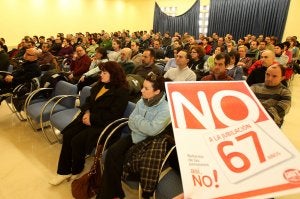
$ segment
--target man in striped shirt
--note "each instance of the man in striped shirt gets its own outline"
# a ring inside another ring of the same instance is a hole
[[[284,79],[285,69],[282,65],[274,64],[269,67],[266,71],[265,76],[265,83],[260,83],[254,84],[250,87],[257,97],[268,113],[280,128],[283,123],[284,116],[288,113],[291,106],[291,93],[288,88],[281,84],[281,81]]]

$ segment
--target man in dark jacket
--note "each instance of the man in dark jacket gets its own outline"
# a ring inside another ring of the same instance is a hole
[[[22,84],[31,80],[32,78],[37,77],[41,75],[41,72],[39,67],[37,63],[38,51],[34,48],[31,48],[27,49],[23,57],[25,61],[18,70],[13,71],[12,74],[8,74],[3,77],[3,80],[0,81],[0,94],[11,92],[13,88],[15,88],[17,85]]]
[[[146,78],[146,76],[150,73],[148,72],[153,72],[158,75],[162,75],[162,71],[159,69],[157,65],[155,65],[155,53],[153,49],[147,49],[143,52],[142,59],[142,65],[136,67],[132,72],[132,74],[140,75],[141,77]]]
[[[275,53],[270,50],[266,50],[262,52],[261,56],[261,60],[260,60],[256,62],[248,69],[248,73],[249,75],[247,79],[247,82],[250,87],[253,84],[259,83],[263,83],[265,79],[265,73],[268,67],[275,63]]]
[[[4,45],[0,40],[0,71],[7,71],[9,64],[9,57],[7,53],[5,51]]]
[[[58,65],[58,64],[55,58],[49,50],[50,50],[50,46],[49,43],[44,43],[41,45],[42,53],[39,54],[37,62],[40,67],[42,71],[47,71],[51,69],[55,69],[59,70]]]

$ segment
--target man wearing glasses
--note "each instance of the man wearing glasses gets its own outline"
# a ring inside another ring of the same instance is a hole
[[[89,57],[86,53],[85,49],[81,46],[80,45],[76,47],[76,52],[74,52],[70,67],[71,72],[69,73],[67,77],[68,77],[69,81],[75,84],[78,83],[79,80],[82,75],[89,70],[89,67],[91,63],[91,59]]]
[[[0,94],[7,93],[11,92],[13,88],[20,84],[22,84],[26,82],[31,80],[32,78],[40,76],[41,72],[39,67],[37,63],[37,59],[38,53],[36,49],[34,48],[30,48],[28,49],[27,49],[23,57],[25,61],[21,66],[20,68],[12,72],[12,74],[6,74],[0,82]]]
[[[28,49],[27,49],[23,57],[25,61],[22,65],[20,69],[13,71],[12,74],[6,75],[4,79],[4,83],[6,86],[7,87],[11,86],[14,87],[27,81],[30,81],[32,78],[37,77],[41,75],[41,71],[38,65],[36,60],[37,60],[38,53],[36,49],[34,48],[30,48]],[[0,88],[2,88],[2,84],[1,86]]]

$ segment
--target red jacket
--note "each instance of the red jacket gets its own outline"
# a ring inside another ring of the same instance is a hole
[[[206,56],[207,55],[211,55],[212,46],[208,44],[206,44],[208,45],[204,48]]]
[[[258,60],[253,64],[252,64],[248,70],[248,75],[250,75],[253,70],[257,68],[262,67],[262,60]],[[278,62],[274,61],[273,64],[277,63]]]
[[[73,73],[73,76],[81,76],[90,69],[89,68],[89,67],[91,63],[91,61],[90,57],[86,54],[76,60],[71,62],[70,68]]]

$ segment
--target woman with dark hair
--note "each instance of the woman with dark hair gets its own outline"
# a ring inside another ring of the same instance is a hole
[[[1,41],[3,46],[2,47],[7,54],[8,52],[8,48],[5,44],[5,39],[4,38],[0,38],[0,42]]]
[[[244,74],[242,66],[239,65],[240,61],[239,63],[240,58],[239,53],[234,51],[230,51],[228,54],[230,58],[230,62],[227,66],[226,71],[227,75],[231,77],[235,80],[243,80],[243,79]]]
[[[197,76],[197,80],[199,80],[204,76],[208,74],[206,70],[205,72],[204,65],[204,64],[206,60],[204,59],[205,53],[203,47],[199,46],[192,46],[190,51],[191,55],[191,59],[192,58],[188,64],[190,69],[194,71]]]
[[[34,42],[34,47],[38,47],[40,45],[39,42],[38,36],[34,35],[32,38],[32,39]]]
[[[222,45],[222,47],[218,46],[218,48],[217,46],[212,56],[208,57],[208,58],[204,64],[205,71],[206,70],[212,71],[210,70],[213,68],[214,64],[214,59],[216,55],[221,53],[225,51],[225,49]]]
[[[144,81],[142,91],[141,89],[142,98],[138,101],[134,110],[129,117],[128,125],[132,133],[128,136],[120,139],[108,148],[105,159],[103,175],[101,181],[101,190],[97,197],[102,199],[123,198],[125,197],[121,184],[121,179],[126,152],[135,145],[143,141],[148,137],[157,135],[170,123],[170,115],[167,102],[165,98],[164,89],[164,78],[151,72]]]
[[[57,175],[49,181],[50,184],[57,185],[68,179],[75,179],[79,173],[81,173],[84,168],[85,159],[85,155],[91,153],[92,149],[96,146],[97,140],[102,130],[111,122],[122,117],[128,103],[129,92],[128,91],[128,85],[125,74],[122,68],[118,63],[109,61],[101,64],[100,68],[101,72],[100,77],[100,81],[91,89],[91,93],[84,104],[81,108],[81,112],[77,118],[62,130],[63,140],[62,147],[58,164]]]
[[[212,47],[209,43],[209,38],[208,37],[204,37],[202,40],[202,46],[204,50],[206,55],[211,55]]]
[[[89,57],[93,57],[95,55],[96,51],[96,50],[99,46],[96,41],[96,40],[92,38],[90,42],[90,44],[86,50],[87,53]]]
[[[92,60],[91,64],[89,68],[89,71],[83,74],[79,80],[78,85],[77,83],[78,89],[79,92],[84,86],[88,86],[93,84],[93,83],[97,82],[100,71],[99,65],[100,63],[104,63],[108,61],[107,53],[105,48],[101,47],[97,47],[96,49],[96,53]]]
[[[112,42],[112,45],[113,51],[111,51],[108,53],[108,57],[110,61],[120,61],[121,49],[121,45],[122,45],[120,40],[116,39],[115,38]]]
[[[66,57],[71,57],[71,54],[72,56],[74,50],[72,44],[71,45],[71,40],[69,39],[64,38],[62,43],[61,48],[58,53],[57,55],[61,57],[68,58]]]

